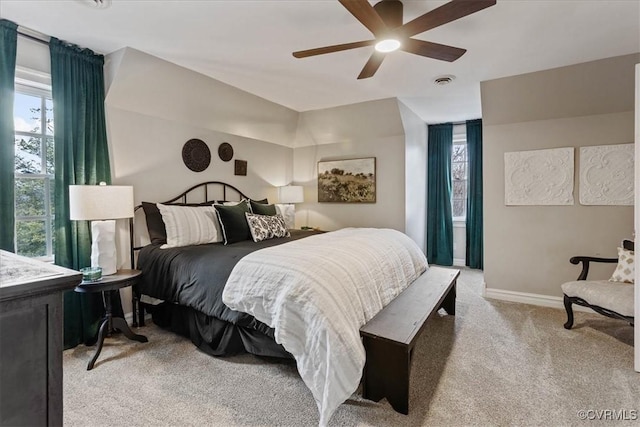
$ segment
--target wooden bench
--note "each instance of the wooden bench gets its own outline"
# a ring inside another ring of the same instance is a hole
[[[379,313],[359,330],[366,352],[366,360],[363,377],[363,398],[379,402],[384,396],[398,413],[408,414],[410,368],[413,348],[425,326],[427,319],[440,308],[444,308],[449,315],[455,315],[456,283],[460,270],[437,267],[431,267],[417,279]]]

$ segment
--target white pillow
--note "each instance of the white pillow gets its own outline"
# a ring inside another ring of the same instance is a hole
[[[228,201],[221,203],[224,206],[235,206],[242,203],[248,203],[248,201],[247,199],[243,199],[239,201]]]
[[[196,207],[186,206],[171,206],[158,203],[157,206],[162,216],[163,221],[165,225],[167,237],[167,243],[161,246],[162,249],[168,248],[222,242],[222,235],[214,208],[209,206],[200,206]]]
[[[634,261],[634,252],[623,248],[618,247],[618,263],[616,268],[614,271],[612,277],[608,280],[612,282],[634,283],[634,276],[635,272]]]

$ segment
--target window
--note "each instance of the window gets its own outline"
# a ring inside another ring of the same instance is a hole
[[[455,125],[453,131],[452,162],[451,166],[452,180],[452,215],[454,221],[465,221],[466,217],[467,189],[467,181],[468,161],[467,156],[466,133],[465,125]]]
[[[15,144],[15,244],[16,253],[26,256],[53,259],[54,180],[54,169],[53,108],[50,90],[39,87],[16,83],[14,110]]]

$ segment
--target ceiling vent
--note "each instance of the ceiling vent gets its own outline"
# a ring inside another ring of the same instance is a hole
[[[110,7],[112,3],[112,0],[80,0],[81,3],[90,8],[95,9],[105,9]]]
[[[446,85],[451,83],[455,78],[455,76],[451,75],[443,75],[445,76],[440,76],[435,78],[434,80],[434,84],[439,85]]]

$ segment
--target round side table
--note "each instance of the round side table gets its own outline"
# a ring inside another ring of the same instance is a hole
[[[135,285],[142,271],[137,270],[124,270],[119,270],[114,274],[105,276],[99,281],[94,282],[82,281],[74,290],[81,293],[88,293],[101,292],[102,294],[105,307],[105,316],[100,326],[98,335],[96,352],[88,364],[87,370],[91,370],[100,354],[102,349],[105,337],[111,333],[114,328],[119,330],[129,339],[140,342],[149,342],[145,336],[134,333],[129,327],[125,319],[121,317],[114,317],[112,312],[111,299],[112,294],[122,288]]]

